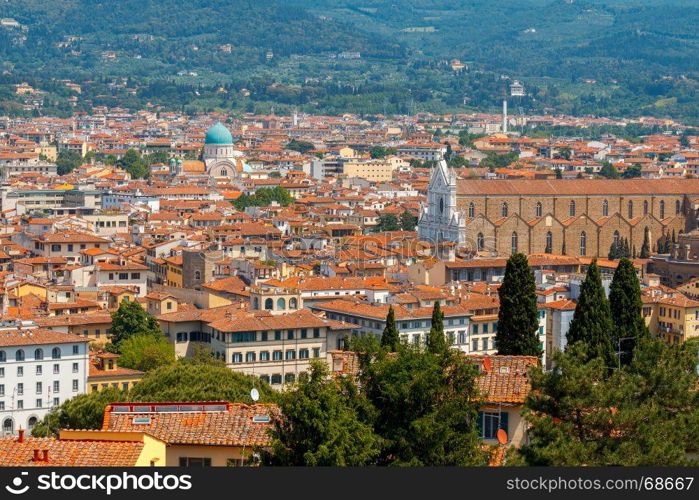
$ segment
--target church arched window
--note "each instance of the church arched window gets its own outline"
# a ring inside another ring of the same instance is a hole
[[[518,236],[516,232],[513,232],[511,238],[511,253],[514,254],[518,252]]]
[[[643,205],[643,216],[648,215],[648,201],[646,200],[644,200]]]
[[[620,235],[619,231],[615,231],[613,237],[613,244],[618,247],[620,239]]]
[[[475,216],[475,207],[474,203],[471,202],[469,205],[468,210],[468,217],[470,218],[474,218]]]
[[[663,200],[661,200],[659,205],[660,209],[659,214],[661,220],[665,218],[665,201]]]
[[[542,217],[542,213],[543,211],[541,202],[537,202],[535,208],[535,217],[538,218]]]
[[[477,249],[478,251],[482,251],[484,248],[484,237],[482,233],[478,233],[477,238]]]
[[[676,215],[680,215],[681,211],[681,204],[679,200],[676,200],[675,203],[675,213]]]
[[[571,200],[569,204],[569,215],[570,217],[574,217],[576,214],[576,204],[574,200]]]
[[[502,204],[501,211],[501,216],[503,217],[507,217],[508,215],[508,206],[507,202],[505,202]]]
[[[608,200],[605,199],[602,204],[602,216],[607,217],[609,214],[609,204]]]
[[[580,235],[580,252],[579,252],[581,256],[585,256],[586,254],[586,246],[587,242],[586,233],[585,231],[582,231]]]
[[[633,202],[634,201],[630,200],[628,202],[628,217],[629,219],[633,218]]]
[[[225,176],[229,175],[227,173],[227,169],[223,168],[221,170],[221,176]]]
[[[552,253],[553,251],[553,239],[552,232],[548,231],[546,235],[546,245],[545,249],[547,252]]]

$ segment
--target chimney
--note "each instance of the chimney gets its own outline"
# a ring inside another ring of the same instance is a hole
[[[41,460],[40,457],[40,450],[38,449],[34,449],[33,452],[33,460],[34,462],[38,462]]]
[[[42,460],[45,462],[48,462],[49,460],[49,451],[50,450],[46,449],[44,450],[43,451],[43,456]]]
[[[18,437],[17,442],[19,443],[23,443],[24,441],[24,429],[21,429],[21,427],[18,431]]]

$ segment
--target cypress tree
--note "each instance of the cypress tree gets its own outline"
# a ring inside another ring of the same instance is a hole
[[[616,366],[614,350],[611,338],[613,327],[609,303],[603,287],[599,268],[594,258],[588,269],[586,277],[581,286],[578,302],[567,335],[567,342],[569,346],[580,342],[585,343],[589,359],[602,356],[607,367]]]
[[[394,310],[392,306],[390,306],[386,319],[386,325],[383,331],[381,339],[381,346],[386,348],[391,352],[397,351],[400,340],[399,339],[399,333],[396,327]]]
[[[644,240],[642,245],[640,254],[640,258],[646,259],[650,257],[650,251],[649,232],[647,226],[644,231]]]
[[[614,260],[618,258],[619,250],[618,246],[616,242],[614,242],[610,245],[610,249],[608,255],[608,259],[613,260]]]
[[[496,336],[498,355],[520,355],[541,356],[541,351],[537,333],[539,325],[535,291],[535,282],[534,275],[529,266],[527,258],[523,253],[516,253],[509,258],[507,262],[504,280],[499,290],[500,303]]]
[[[442,314],[439,301],[435,301],[432,314],[431,327],[427,340],[427,347],[429,352],[434,353],[439,353],[445,351],[447,347],[444,333],[443,320],[443,312]]]
[[[630,260],[622,257],[615,272],[610,288],[609,300],[611,315],[615,328],[611,339],[613,347],[621,351],[621,364],[628,364],[631,360],[633,351],[641,338],[647,337],[649,333],[642,315],[642,305],[640,285],[634,266]]]

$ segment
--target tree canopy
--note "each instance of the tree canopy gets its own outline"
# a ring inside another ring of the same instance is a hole
[[[146,312],[138,302],[134,301],[122,301],[117,310],[111,313],[112,320],[111,333],[111,342],[118,351],[122,342],[134,335],[150,335],[160,337],[162,334],[156,318],[152,315]]]

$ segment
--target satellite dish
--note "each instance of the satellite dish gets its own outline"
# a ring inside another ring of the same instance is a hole
[[[502,445],[506,445],[508,440],[507,432],[503,429],[501,428],[496,432],[498,442]]]
[[[253,401],[258,401],[259,399],[259,392],[256,388],[252,388],[250,392],[250,396]]]

